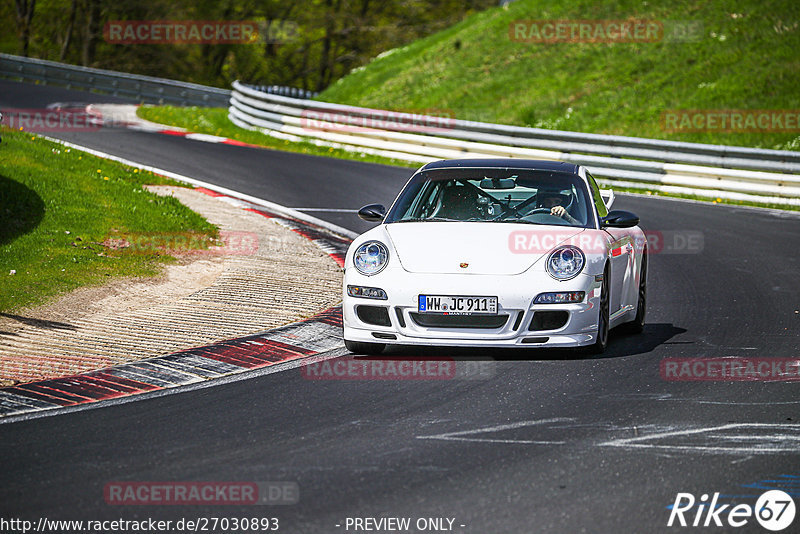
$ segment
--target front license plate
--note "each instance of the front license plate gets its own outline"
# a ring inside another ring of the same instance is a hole
[[[418,310],[421,313],[428,313],[458,315],[473,315],[478,314],[497,315],[497,297],[465,296],[425,295],[419,295]]]

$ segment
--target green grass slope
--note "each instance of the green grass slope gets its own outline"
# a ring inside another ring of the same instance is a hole
[[[676,0],[650,1],[579,0],[567,3],[548,0],[519,0],[506,6],[475,14],[454,27],[381,56],[335,83],[319,96],[320,100],[385,109],[410,111],[439,110],[464,119],[565,130],[793,150],[800,150],[800,136],[796,122],[792,131],[776,132],[761,128],[748,132],[666,132],[661,115],[668,110],[793,110],[796,117],[800,108],[800,13],[796,0],[737,1]],[[515,21],[646,19],[664,22],[666,36],[654,42],[610,43],[572,42],[541,43],[513,41],[508,27]],[[701,28],[696,37],[685,41],[675,40],[671,29],[677,21]]]

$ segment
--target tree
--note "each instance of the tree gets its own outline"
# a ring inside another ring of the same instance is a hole
[[[22,52],[23,56],[27,57],[29,52],[29,45],[31,29],[35,8],[36,0],[15,0],[16,14],[16,18]]]
[[[84,30],[84,36],[82,54],[82,65],[89,66],[94,63],[98,38],[102,27],[101,22],[101,9],[100,0],[86,0],[86,22]]]
[[[59,57],[59,61],[63,62],[66,57],[71,42],[74,29],[78,5],[78,0],[72,0],[71,5],[70,13],[67,24],[66,33],[61,46]]]
[[[19,38],[0,39],[0,49],[40,58],[225,87],[235,79],[258,84],[295,86],[311,90],[322,90],[354,69],[363,65],[382,52],[401,46],[454,24],[473,11],[495,5],[497,0],[223,0],[36,0],[15,0],[15,9],[12,14],[11,2],[0,2],[0,24],[7,28],[16,22]],[[122,44],[106,41],[103,36],[104,24],[117,21],[254,21],[263,33],[263,40],[246,44]]]

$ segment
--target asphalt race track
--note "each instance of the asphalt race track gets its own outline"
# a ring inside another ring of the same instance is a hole
[[[452,518],[454,532],[666,532],[670,509],[679,491],[695,495],[721,493],[720,501],[751,504],[767,488],[781,488],[800,497],[800,385],[789,381],[667,381],[659,373],[664,358],[797,358],[800,345],[800,216],[778,212],[620,195],[614,207],[639,213],[644,230],[701,234],[703,244],[688,252],[651,254],[647,323],[643,335],[625,336],[614,332],[603,358],[576,357],[569,352],[456,350],[399,352],[393,354],[454,359],[481,368],[477,377],[447,380],[309,380],[297,369],[162,397],[0,425],[0,517],[75,519],[238,517],[279,517],[282,533],[344,532],[347,517]],[[193,141],[171,136],[113,129],[102,133],[57,134],[65,139],[292,207],[353,209],[372,201],[388,203],[412,172],[406,169]],[[299,484],[299,504],[277,506],[113,506],[104,501],[103,486],[114,481],[290,481]],[[0,81],[0,107],[42,107],[54,101],[115,101],[110,97]],[[313,212],[316,216],[357,231],[370,227],[348,212]],[[741,531],[764,532],[753,519]]]

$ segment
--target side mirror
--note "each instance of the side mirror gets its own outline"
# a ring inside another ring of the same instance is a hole
[[[629,228],[638,225],[640,220],[638,216],[630,212],[619,210],[614,210],[609,212],[607,216],[601,219],[601,227],[624,228]]]
[[[383,220],[386,213],[386,209],[383,205],[379,204],[371,204],[363,207],[358,211],[358,216],[363,220],[369,222],[379,222]]]

